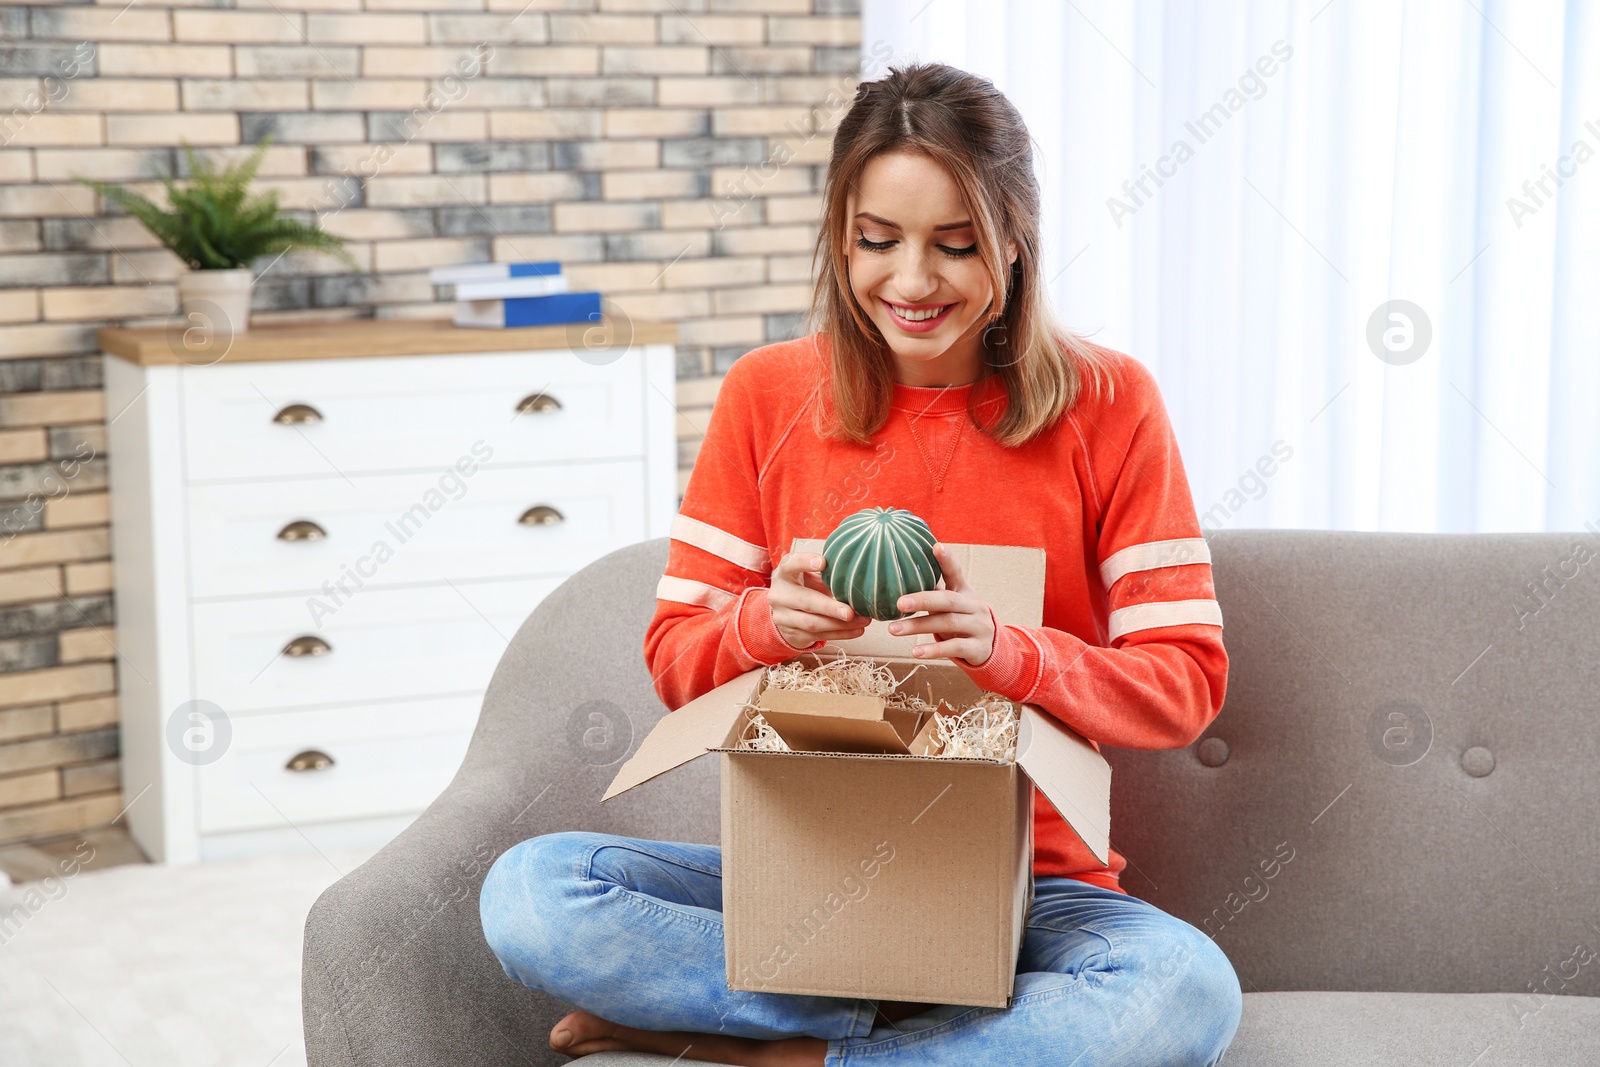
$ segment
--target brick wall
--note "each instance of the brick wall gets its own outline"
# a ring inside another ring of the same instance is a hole
[[[105,408],[93,333],[102,325],[160,325],[175,311],[178,262],[128,216],[110,213],[73,175],[133,183],[162,202],[158,175],[185,176],[179,137],[219,160],[241,156],[266,133],[274,137],[257,182],[349,241],[363,274],[321,255],[284,256],[258,278],[253,320],[448,315],[425,276],[430,265],[559,258],[578,287],[599,289],[632,318],[679,322],[680,493],[722,371],[749,348],[794,334],[807,302],[822,163],[859,71],[859,0],[229,0],[189,3],[113,3],[0,7],[0,515],[8,516],[0,533],[0,844],[68,834],[109,823],[124,805],[118,778],[116,640],[105,467]]]

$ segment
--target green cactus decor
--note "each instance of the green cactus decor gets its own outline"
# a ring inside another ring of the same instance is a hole
[[[823,576],[832,596],[862,615],[881,621],[903,618],[915,613],[900,611],[896,605],[903,595],[935,588],[944,575],[933,551],[936,540],[927,522],[905,509],[871,506],[845,518],[825,540],[822,554],[825,560]]]

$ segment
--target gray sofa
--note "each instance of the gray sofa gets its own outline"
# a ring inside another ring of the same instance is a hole
[[[1201,740],[1181,751],[1106,750],[1114,768],[1112,843],[1130,859],[1123,887],[1211,933],[1233,961],[1245,991],[1242,1023],[1224,1062],[1230,1067],[1600,1065],[1600,559],[1600,540],[1585,534],[1438,535],[1239,530],[1210,536],[1231,664],[1226,706]],[[664,537],[614,552],[574,575],[537,607],[514,636],[492,679],[467,759],[448,790],[398,838],[322,895],[306,920],[302,993],[308,1057],[314,1067],[473,1067],[571,1062],[547,1046],[549,1028],[572,1007],[506,978],[479,931],[477,890],[493,857],[524,837],[572,828],[714,844],[719,840],[717,760],[709,758],[599,805],[616,767],[663,713],[642,659],[642,638],[668,551]],[[667,1057],[605,1052],[586,1059],[597,1067],[667,1067]],[[597,713],[616,729],[583,739]]]

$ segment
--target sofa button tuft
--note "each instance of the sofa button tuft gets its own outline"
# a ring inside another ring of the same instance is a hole
[[[1196,752],[1201,763],[1209,767],[1218,767],[1222,765],[1229,759],[1230,749],[1226,741],[1219,737],[1213,736],[1201,741]]]
[[[1495,768],[1495,758],[1488,748],[1476,746],[1466,750],[1463,754],[1461,760],[1463,768],[1470,776],[1480,778],[1488,775]]]

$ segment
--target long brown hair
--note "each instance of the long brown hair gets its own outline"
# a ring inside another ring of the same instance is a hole
[[[1045,430],[1075,405],[1086,388],[1085,373],[1111,392],[1110,358],[1087,340],[1059,325],[1051,314],[1040,272],[1040,191],[1031,160],[1032,143],[1019,112],[990,81],[945,64],[912,62],[895,68],[881,80],[862,83],[835,133],[825,184],[823,218],[814,257],[817,280],[811,312],[812,326],[828,338],[832,406],[838,422],[826,426],[822,402],[815,406],[815,428],[819,436],[840,436],[864,445],[888,417],[894,379],[893,358],[882,335],[857,302],[849,284],[844,244],[849,223],[847,199],[868,161],[884,151],[908,150],[922,153],[949,170],[971,212],[981,257],[990,273],[998,315],[984,331],[984,376],[1000,375],[1008,398],[1003,415],[991,426],[984,426],[971,411],[975,425],[1004,445],[1017,447]],[[1018,259],[1006,270],[1006,242],[1014,243]]]

